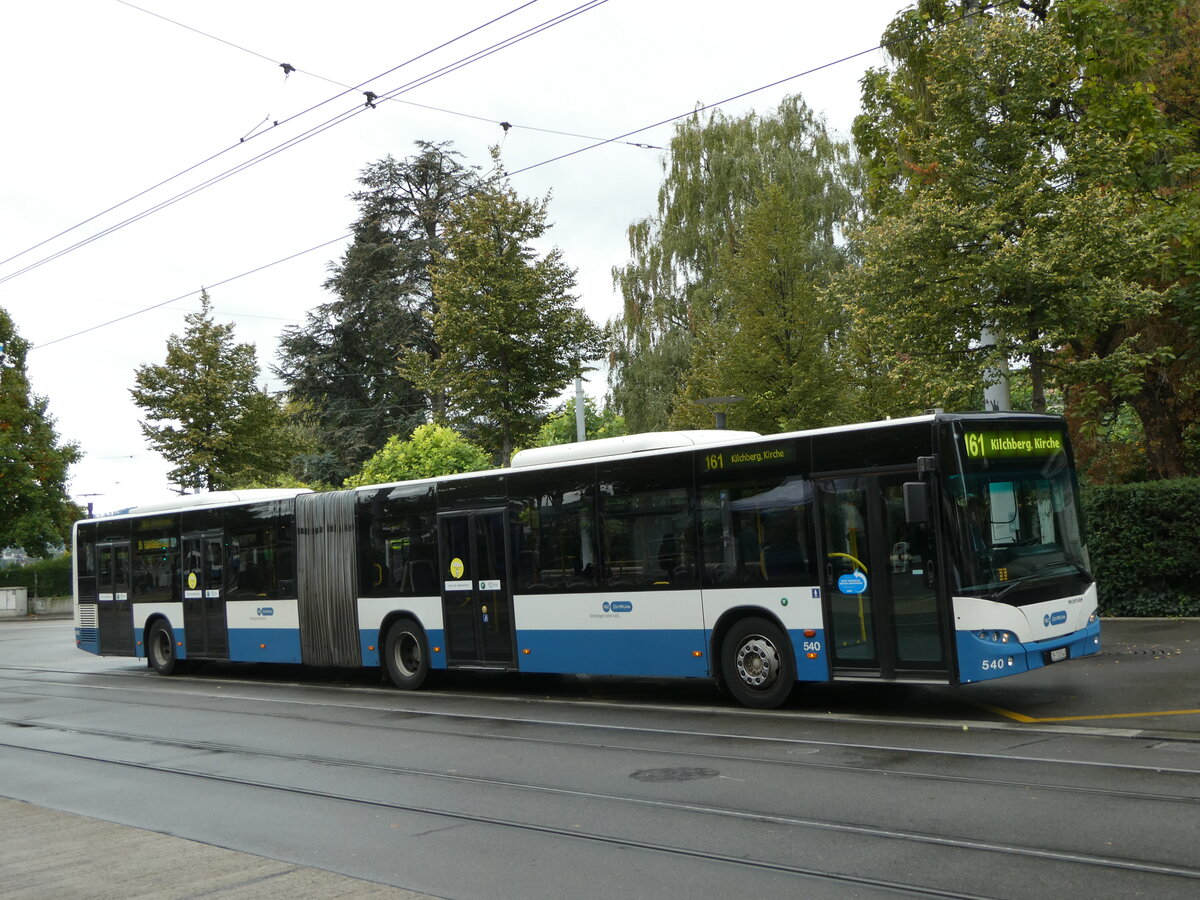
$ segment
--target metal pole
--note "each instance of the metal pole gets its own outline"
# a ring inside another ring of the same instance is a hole
[[[575,413],[576,421],[577,441],[582,442],[586,441],[585,401],[582,376],[576,376],[575,383],[576,392],[575,401]]]

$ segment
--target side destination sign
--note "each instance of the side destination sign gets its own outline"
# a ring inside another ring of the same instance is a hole
[[[699,455],[700,471],[708,473],[773,465],[793,463],[796,457],[794,444],[790,443],[752,445],[736,448],[727,448]]]
[[[965,432],[964,437],[964,444],[967,456],[972,459],[989,458],[1026,458],[1052,456],[1064,452],[1064,442],[1062,433],[1054,431],[985,431],[983,432]]]

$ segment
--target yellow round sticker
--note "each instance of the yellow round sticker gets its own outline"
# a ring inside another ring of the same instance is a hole
[[[462,576],[465,570],[465,566],[461,559],[456,557],[450,561],[450,571],[453,578],[458,579]]]
[[[188,574],[188,585],[189,589],[194,589],[197,587],[198,581],[196,573],[193,572]]]

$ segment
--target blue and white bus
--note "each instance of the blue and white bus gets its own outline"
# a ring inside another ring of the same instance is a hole
[[[1068,436],[1061,417],[1006,413],[934,415],[770,436],[722,430],[647,434],[522,451],[507,469],[329,492],[255,491],[188,496],[177,502],[77,523],[74,530],[75,622],[78,648],[100,655],[143,657],[164,675],[203,659],[380,668],[399,688],[416,689],[440,669],[479,669],[600,675],[709,678],[745,706],[778,707],[799,682],[852,681],[965,685],[1099,652],[1098,596],[1089,569]]]

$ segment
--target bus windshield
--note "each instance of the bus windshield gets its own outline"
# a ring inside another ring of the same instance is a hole
[[[1077,583],[1071,590],[1081,589],[1092,582],[1080,521],[1076,485],[1062,431],[1044,427],[1034,430],[995,429],[966,431],[960,437],[959,471],[950,475],[946,499],[959,591],[1014,603],[1037,602],[1044,592],[1033,589],[1053,586],[1061,592],[1064,581]]]

